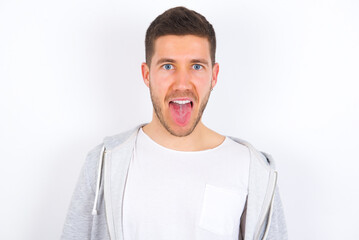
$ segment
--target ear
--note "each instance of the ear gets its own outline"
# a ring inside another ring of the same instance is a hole
[[[148,66],[144,61],[141,65],[141,69],[143,80],[147,87],[149,87],[149,68]]]
[[[211,88],[213,89],[217,83],[217,79],[219,71],[219,64],[217,63],[215,63],[212,69],[212,73]]]

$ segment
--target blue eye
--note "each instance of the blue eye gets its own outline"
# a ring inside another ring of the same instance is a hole
[[[202,66],[198,64],[194,64],[193,67],[193,69],[198,70],[202,69],[203,67]]]
[[[165,70],[169,70],[173,69],[173,65],[171,64],[164,64],[163,67]]]

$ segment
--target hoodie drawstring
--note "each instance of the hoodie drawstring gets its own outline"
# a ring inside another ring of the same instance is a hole
[[[275,176],[274,189],[273,196],[272,194],[271,201],[268,215],[268,219],[267,224],[265,229],[263,238],[261,239],[267,239],[267,236],[269,232],[269,228],[271,224],[273,208],[274,199],[275,195],[275,188],[277,184],[277,173],[278,172],[274,171]]]
[[[104,160],[105,146],[103,145],[101,150],[99,162],[98,167],[97,179],[96,186],[96,190],[94,203],[92,213],[92,215],[97,215],[97,209],[98,197],[100,189],[101,174],[102,170],[103,160]]]

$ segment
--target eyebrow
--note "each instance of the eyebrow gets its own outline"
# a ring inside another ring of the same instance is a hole
[[[177,62],[173,59],[169,58],[163,58],[159,59],[156,63],[156,65],[159,65],[163,63],[173,63]],[[207,60],[203,59],[193,59],[189,62],[194,63],[201,63],[208,66],[209,64]]]
[[[175,61],[175,60],[168,58],[162,58],[158,60],[156,64],[157,65],[159,65],[166,62],[174,63]]]
[[[208,66],[209,64],[207,60],[203,59],[195,59],[191,60],[191,63],[201,63]]]

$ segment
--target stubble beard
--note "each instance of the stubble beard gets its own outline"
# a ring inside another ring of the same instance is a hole
[[[200,106],[199,111],[196,118],[194,123],[189,130],[183,133],[178,133],[173,130],[164,119],[163,110],[161,107],[160,100],[155,96],[154,96],[150,80],[149,85],[151,99],[155,113],[160,122],[165,129],[172,135],[178,137],[184,137],[190,135],[194,130],[198,124],[201,119],[209,99],[211,91],[211,89],[209,89]]]

